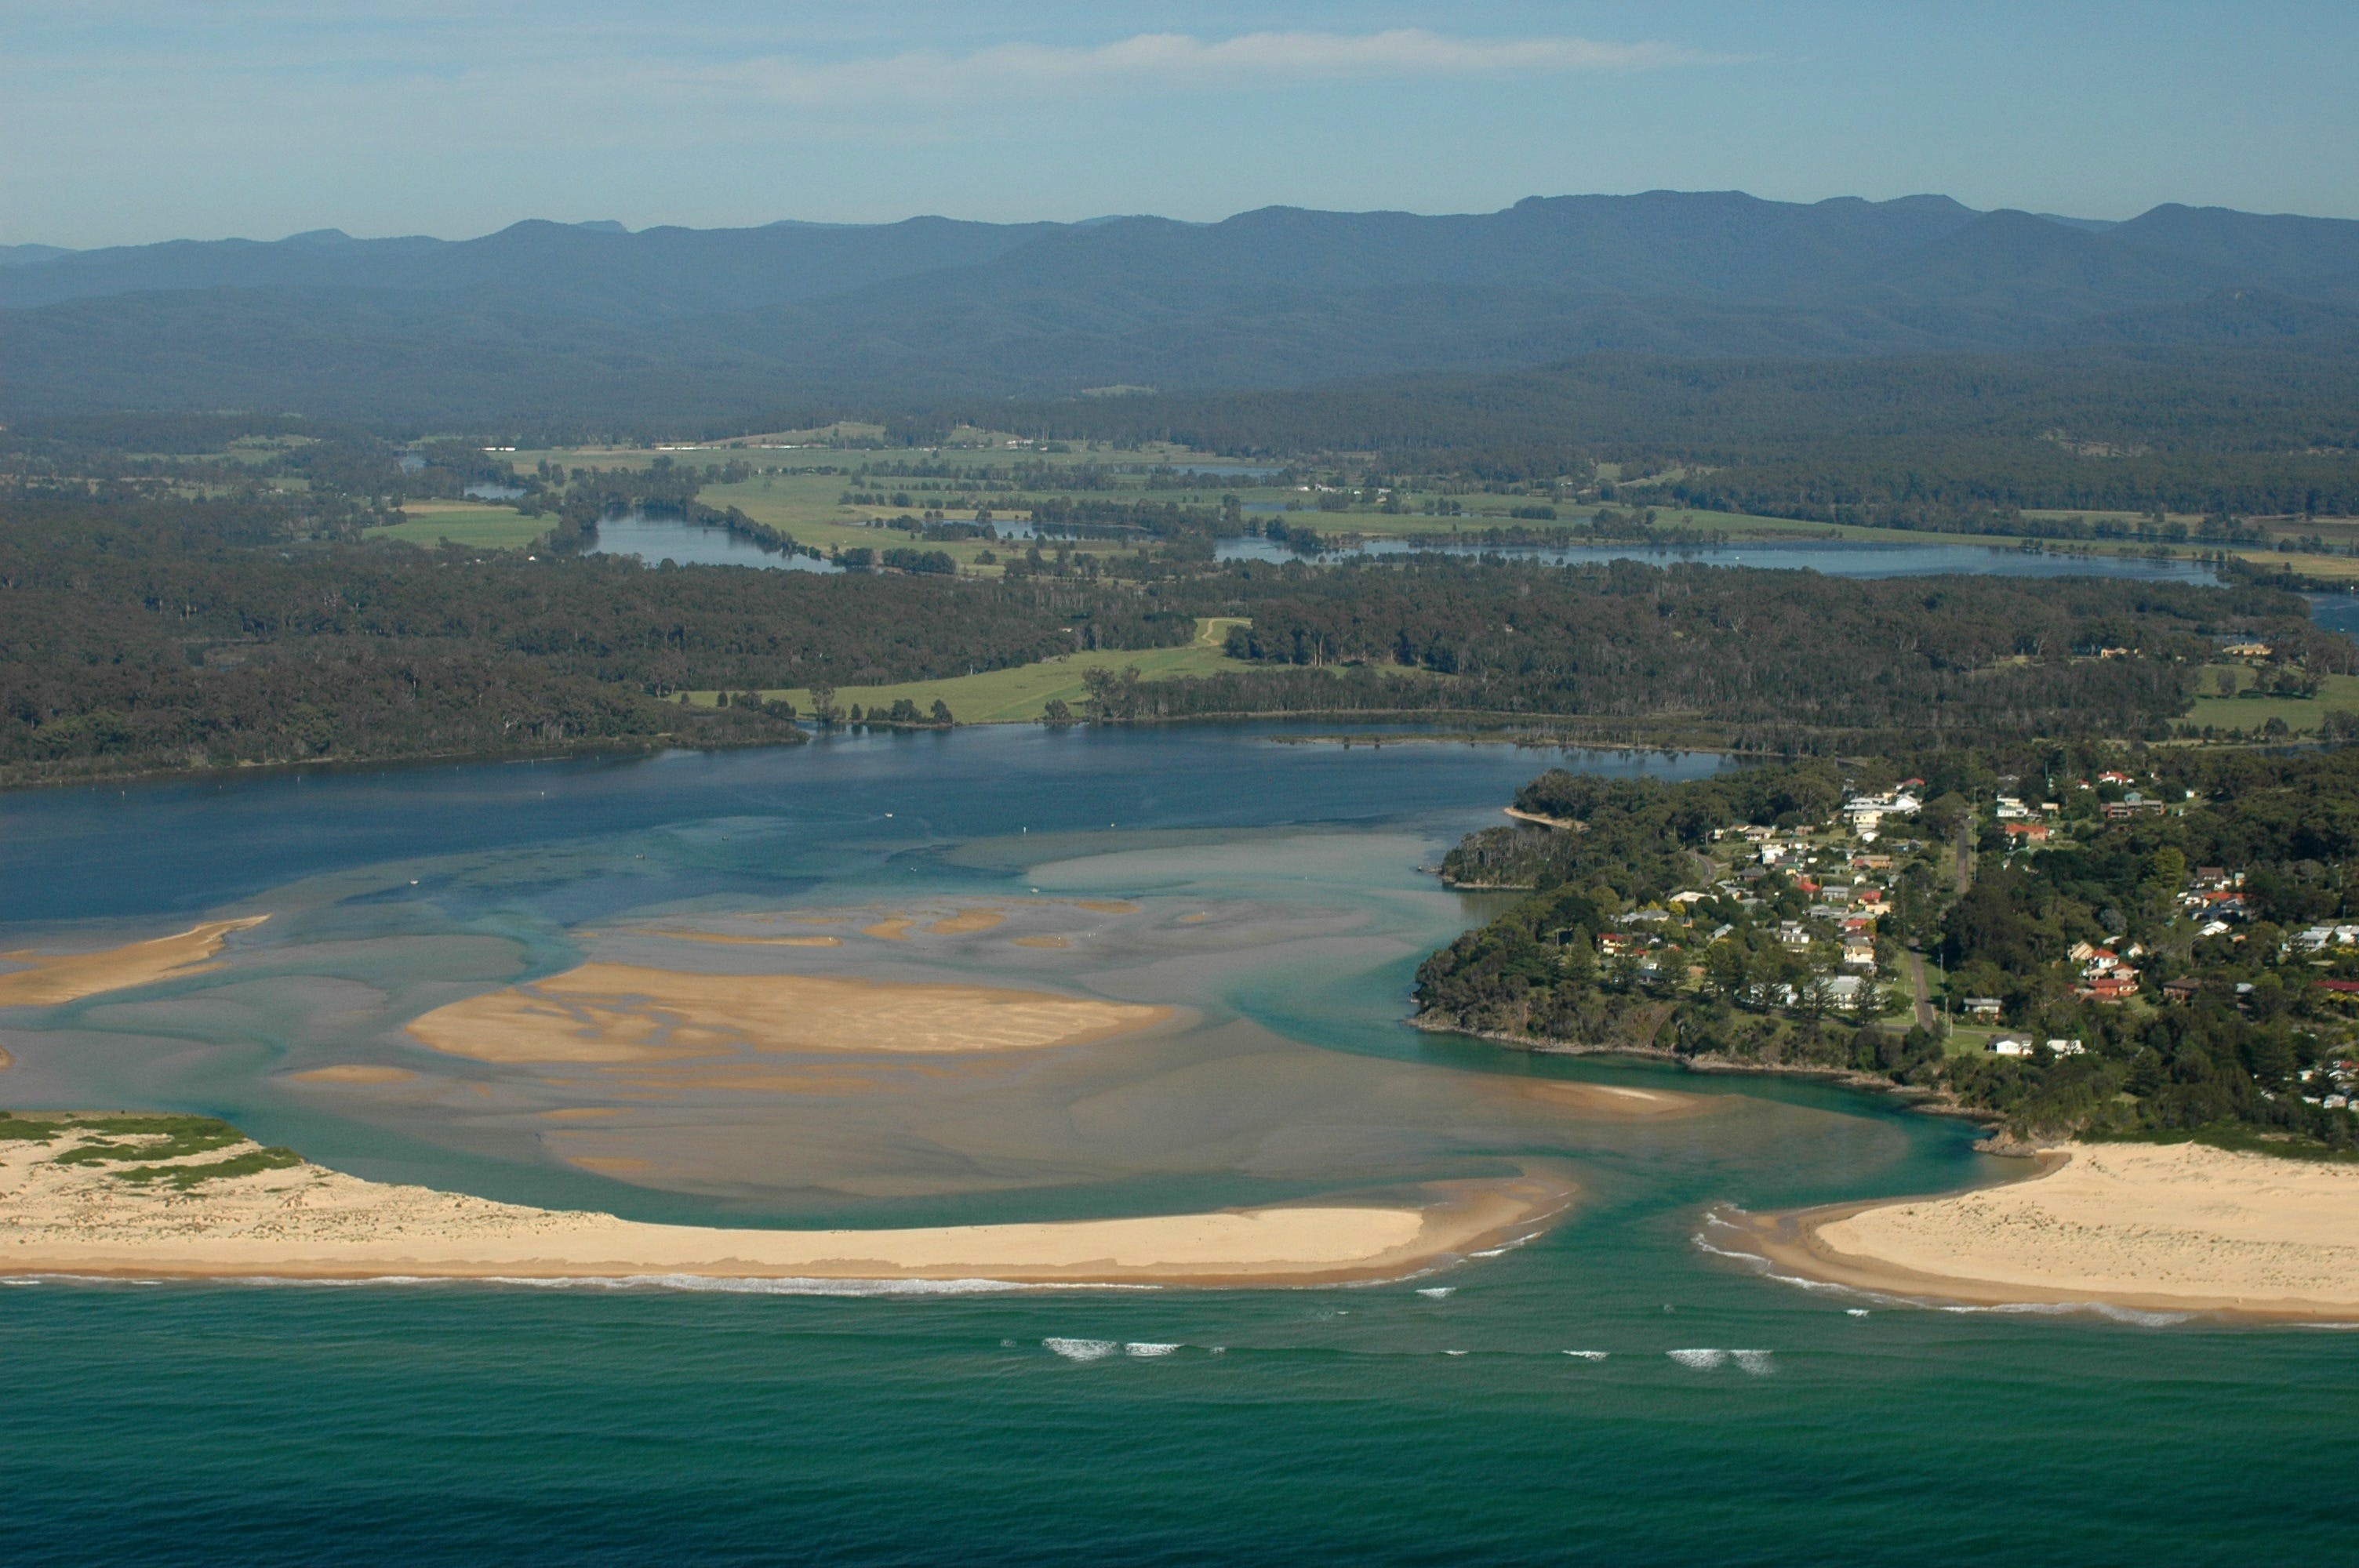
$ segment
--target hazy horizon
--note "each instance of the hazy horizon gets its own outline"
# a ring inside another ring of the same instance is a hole
[[[2121,221],[2162,202],[2359,218],[2359,166],[2322,152],[2359,141],[2359,115],[2337,69],[2359,52],[2359,13],[2307,0],[2242,9],[2226,27],[2215,8],[2175,2],[2119,14],[1997,4],[1958,17],[1832,0],[1771,10],[1712,0],[1647,7],[1507,0],[1479,17],[1397,3],[1203,4],[1175,29],[1167,13],[1132,3],[876,6],[853,15],[806,5],[716,4],[690,28],[644,0],[568,5],[532,0],[482,16],[417,4],[360,4],[323,16],[264,0],[207,6],[26,0],[0,24],[0,130],[21,153],[0,169],[1,242],[75,248],[340,229],[360,236],[484,234],[526,213],[644,228],[890,222],[917,213],[1000,222],[1148,212],[1197,222],[1277,204],[1332,211],[1486,211],[1537,190],[1742,190],[1780,201],[1946,192],[1965,204]]]
[[[443,233],[410,232],[353,232],[331,224],[277,232],[166,234],[96,246],[67,246],[41,239],[0,239],[0,247],[45,248],[73,252],[176,243],[246,243],[266,245],[334,234],[357,243],[416,239],[460,244],[533,223],[609,230],[632,235],[662,229],[749,230],[784,226],[813,228],[884,227],[934,220],[1012,226],[1040,222],[1079,227],[1134,220],[1149,220],[1207,228],[1262,211],[1285,210],[1352,215],[1393,214],[1430,218],[1483,216],[1508,210],[1527,200],[1628,200],[1649,196],[1737,196],[1801,207],[1851,200],[1876,203],[1924,199],[1957,200],[1940,191],[1918,191],[1877,199],[1847,193],[1789,201],[1741,190],[1685,190],[1658,188],[1645,190],[1534,193],[1495,208],[1332,208],[1290,202],[1268,203],[1209,218],[1181,218],[1154,211],[1106,212],[1072,219],[1043,216],[976,219],[930,210],[858,222],[811,219],[791,214],[732,223],[628,223],[614,218],[558,218],[529,211],[480,231]],[[2261,217],[2359,221],[2310,212],[2262,211],[2223,204],[2165,200],[2121,216],[2052,212],[2005,202],[1991,208],[1965,207],[1977,211],[2017,211],[2067,224],[2113,225],[2133,220],[2160,206],[2236,211]]]

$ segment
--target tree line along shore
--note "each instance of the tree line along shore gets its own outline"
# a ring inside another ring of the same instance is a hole
[[[2258,640],[2273,652],[2247,684],[2318,733],[2334,729],[2359,659],[2347,639],[2316,631],[2281,578],[2249,568],[2227,589],[2088,578],[1849,580],[1666,560],[1554,568],[1510,558],[1415,554],[1339,564],[1217,557],[1214,543],[1249,527],[1269,541],[1335,525],[1437,526],[1392,512],[1384,475],[1302,467],[1208,474],[1053,446],[855,456],[867,473],[821,476],[862,514],[846,535],[903,535],[954,568],[893,569],[885,549],[861,568],[827,573],[647,565],[582,548],[614,508],[666,508],[695,526],[766,528],[722,493],[758,505],[758,468],[733,450],[701,463],[636,448],[584,463],[514,460],[475,443],[245,429],[253,421],[115,421],[0,436],[0,784],[266,765],[799,741],[809,722],[929,726],[972,719],[929,685],[1084,660],[1078,691],[1045,680],[1016,715],[1077,722],[1356,714],[1526,728],[1593,741],[1715,746],[1758,755],[1818,754],[2041,737],[2197,741],[2248,712],[2255,735],[2284,714],[2219,694],[2222,647]],[[406,501],[451,504],[473,489],[549,525],[527,549],[381,539]],[[1593,462],[1544,485],[1451,470],[1462,494],[1537,514],[1555,493],[1592,495],[1566,522],[1515,524],[1564,539],[1601,527]],[[1035,532],[1014,542],[939,503],[1020,484]],[[1277,477],[1310,511],[1247,518],[1236,497]],[[814,443],[802,451],[850,468],[854,449]]]

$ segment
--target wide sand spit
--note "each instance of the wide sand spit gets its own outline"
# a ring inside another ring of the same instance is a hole
[[[2146,1312],[2210,1312],[2283,1320],[2359,1321],[2359,1166],[2225,1151],[2199,1144],[2070,1144],[2044,1152],[2033,1179],[1945,1196],[1844,1206],[1740,1218],[1737,1249],[1757,1252],[1778,1272],[1885,1294],[1978,1304],[2100,1304]]]
[[[0,1274],[161,1278],[405,1279],[749,1279],[1266,1286],[1363,1282],[1416,1274],[1536,1235],[1573,1201],[1571,1184],[1541,1169],[1509,1177],[1443,1182],[1383,1196],[1145,1217],[877,1230],[786,1230],[643,1224],[600,1213],[545,1210],[409,1185],[377,1184],[307,1163],[204,1179],[196,1168],[259,1153],[252,1143],[123,1169],[138,1138],[108,1135],[117,1152],[110,1164],[61,1163],[58,1157],[103,1141],[70,1126],[49,1139],[0,1139]],[[190,1168],[186,1189],[155,1173]]]
[[[0,972],[0,1007],[52,1006],[91,996],[204,972],[216,967],[213,962],[228,935],[263,924],[267,915],[204,923],[175,935],[93,952],[50,954],[24,950],[0,953],[0,958],[23,967]]]

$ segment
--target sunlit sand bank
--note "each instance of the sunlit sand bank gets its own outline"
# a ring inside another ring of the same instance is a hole
[[[595,962],[546,979],[451,1004],[412,1022],[410,1034],[439,1052],[491,1063],[648,1062],[703,1056],[732,1050],[944,1054],[1027,1050],[1087,1044],[1164,1022],[1174,1009],[966,985],[883,984],[853,979],[788,975],[712,975]]]
[[[0,1007],[48,1006],[209,970],[229,935],[263,924],[266,915],[205,923],[172,935],[89,953],[47,954],[27,950],[0,953],[0,957],[26,967],[0,972]]]
[[[1429,1184],[1410,1195],[1133,1218],[881,1230],[799,1231],[650,1225],[602,1214],[545,1210],[411,1186],[373,1183],[305,1163],[255,1171],[240,1166],[267,1153],[246,1142],[136,1165],[141,1142],[161,1144],[167,1135],[96,1135],[69,1124],[42,1138],[0,1139],[0,1272],[158,1277],[360,1279],[391,1277],[551,1279],[636,1276],[1268,1285],[1343,1282],[1413,1274],[1536,1233],[1572,1203],[1573,1187],[1551,1174]],[[111,1143],[109,1164],[60,1164],[58,1155]]]
[[[1886,1293],[1986,1304],[2099,1303],[2142,1311],[2209,1311],[2303,1319],[2359,1319],[2359,1167],[2227,1152],[2200,1145],[2072,1144],[2043,1157],[2049,1168],[2034,1179],[1952,1195],[1753,1217],[1740,1228],[1745,1244],[1783,1273]]]
[[[287,1076],[299,1082],[322,1084],[374,1086],[406,1084],[416,1081],[418,1075],[411,1070],[392,1065],[364,1064],[340,1064],[293,1072]]]
[[[1506,1079],[1516,1095],[1542,1105],[1594,1117],[1645,1119],[1690,1117],[1734,1105],[1734,1097],[1699,1095],[1667,1089],[1649,1089],[1572,1080]]]

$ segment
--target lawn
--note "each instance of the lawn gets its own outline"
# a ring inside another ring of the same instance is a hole
[[[431,547],[442,541],[476,548],[513,549],[524,547],[551,528],[551,520],[527,518],[511,508],[464,503],[410,501],[404,504],[404,522],[370,530],[368,539],[395,539]]]
[[[867,711],[906,697],[929,713],[935,700],[944,701],[961,724],[1038,721],[1051,699],[1061,699],[1077,711],[1088,695],[1083,675],[1093,668],[1119,672],[1128,666],[1137,667],[1144,681],[1248,670],[1257,666],[1227,657],[1222,646],[1228,628],[1242,622],[1227,618],[1200,619],[1197,639],[1189,645],[1172,648],[1079,652],[1043,662],[956,677],[883,686],[839,688],[834,700],[840,708],[857,704]],[[805,714],[811,709],[807,688],[766,691],[769,697],[785,697]],[[713,693],[692,693],[692,703],[710,706]]]
[[[2225,730],[2259,730],[2271,717],[2282,719],[2292,732],[2303,735],[2316,730],[2321,715],[2331,710],[2359,711],[2359,676],[2330,675],[2323,677],[2319,696],[2314,698],[2200,696],[2190,713],[2179,721],[2199,727],[2211,726]],[[2199,690],[2211,691],[2217,672],[2229,672],[2242,688],[2250,687],[2256,672],[2243,665],[2206,665],[2200,678]]]

